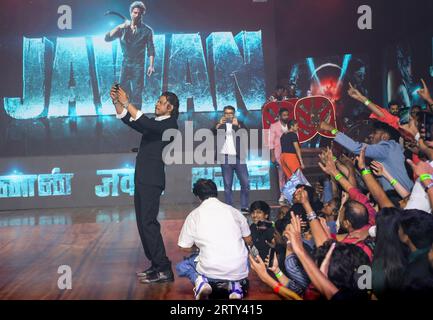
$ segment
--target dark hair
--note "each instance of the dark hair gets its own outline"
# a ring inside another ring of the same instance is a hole
[[[290,213],[290,209],[291,207],[287,205],[285,205],[281,206],[278,210],[278,217],[285,217],[289,215]]]
[[[276,220],[275,223],[275,230],[281,234],[282,235],[285,230],[286,226],[291,223],[291,217],[292,216],[288,215],[287,216],[281,219]]]
[[[287,124],[287,127],[290,128],[294,126],[297,122],[296,120],[292,119],[293,120],[289,120]]]
[[[358,273],[358,268],[363,265],[368,266],[371,264],[368,256],[362,249],[355,245],[345,243],[337,242],[333,252],[329,266],[328,275],[329,280],[339,289],[347,289],[353,291],[360,290],[358,286],[358,280],[362,275],[362,273]],[[315,255],[317,263],[320,266],[324,259],[330,247],[334,240],[328,240],[321,246],[316,249]]]
[[[380,121],[373,121],[373,127],[372,125],[373,131],[381,131],[386,133],[389,135],[390,139],[395,141],[398,142],[400,137],[400,133],[396,129],[392,127],[387,124]]]
[[[388,110],[392,105],[396,105],[400,107],[400,104],[395,100],[391,100],[388,104]]]
[[[280,108],[279,111],[279,116],[280,116],[283,114],[281,113],[288,112],[290,111],[286,108]]]
[[[368,212],[365,206],[361,203],[354,200],[349,200],[344,204],[345,212],[344,210],[345,219],[351,223],[352,227],[356,230],[361,228],[368,224],[369,220],[369,217]]]
[[[212,180],[208,179],[199,179],[194,183],[193,188],[193,194],[203,201],[209,198],[214,197],[216,198],[218,194],[217,187],[215,183]]]
[[[269,216],[271,211],[271,209],[269,205],[264,201],[255,201],[250,205],[249,212],[251,213],[256,210],[260,210],[264,212],[265,214]]]
[[[433,216],[430,214],[421,210],[415,209],[411,209],[409,210],[404,210],[401,215],[400,224],[402,228],[404,233],[406,234],[417,249],[421,249],[432,246],[433,240]]]
[[[163,92],[161,96],[162,96],[166,97],[167,101],[173,106],[173,110],[171,112],[171,117],[178,119],[179,113],[179,100],[176,94],[175,94],[171,92]]]
[[[402,210],[395,208],[383,208],[378,214],[376,218],[376,244],[374,249],[373,270],[373,279],[375,276],[377,270],[382,270],[384,275],[384,280],[385,284],[383,288],[373,288],[373,290],[382,292],[399,290],[402,285],[403,274],[407,264],[408,247],[401,242],[398,234]],[[374,280],[372,284],[376,283]]]
[[[275,88],[275,90],[284,90],[285,88],[285,87],[281,85],[277,85]]]
[[[227,109],[234,111],[232,112],[236,112],[236,111],[235,107],[234,107],[230,105],[226,106],[223,108],[223,112],[224,111]]]
[[[141,11],[141,13],[144,13],[146,11],[146,7],[144,3],[141,1],[134,1],[130,6],[130,13],[132,13],[132,12],[135,8],[139,8]]]

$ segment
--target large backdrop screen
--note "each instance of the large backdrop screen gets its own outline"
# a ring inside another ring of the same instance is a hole
[[[2,156],[31,156],[128,152],[139,144],[139,137],[115,117],[115,110],[109,96],[110,87],[121,80],[124,52],[119,39],[109,42],[104,39],[105,33],[124,21],[114,15],[103,15],[106,11],[114,8],[128,18],[129,1],[114,1],[103,3],[91,0],[87,5],[98,18],[99,24],[94,22],[87,28],[82,26],[65,33],[42,28],[30,33],[18,32],[14,38],[4,36],[0,41],[9,48],[2,60],[19,55],[19,63],[4,65],[10,74],[19,75],[11,79],[2,78],[0,82],[13,81],[12,88],[2,95],[0,107],[0,143]],[[222,16],[218,23],[197,19],[193,26],[183,27],[181,22],[177,30],[172,21],[164,25],[160,16],[175,17],[180,20],[187,19],[194,12],[185,10],[189,6],[198,5],[198,1],[187,1],[182,4],[168,0],[163,10],[158,10],[155,2],[148,1],[149,8],[144,20],[154,31],[155,72],[150,76],[145,75],[149,62],[148,54],[144,55],[143,89],[138,92],[142,102],[141,109],[150,116],[154,111],[155,103],[162,91],[171,91],[177,94],[180,100],[180,130],[184,121],[192,121],[195,129],[210,127],[221,116],[224,105],[232,105],[238,108],[238,116],[250,127],[260,127],[260,110],[266,99],[266,58],[263,46],[271,41],[266,39],[269,25],[265,24],[267,18],[254,21],[254,16],[240,15],[231,26]],[[84,25],[89,17],[72,12],[75,25]],[[34,19],[51,18],[38,11]],[[80,13],[77,8],[87,6],[84,2],[72,8]],[[246,2],[242,1],[237,7],[246,9]],[[258,5],[247,9],[260,10],[264,7]],[[57,10],[57,4],[53,1],[51,10]],[[42,10],[42,7],[34,6],[33,10]]]

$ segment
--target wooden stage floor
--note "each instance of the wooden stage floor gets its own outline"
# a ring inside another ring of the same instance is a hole
[[[192,287],[188,279],[176,277],[175,283],[147,285],[139,283],[134,272],[149,267],[144,255],[136,228],[134,211],[132,207],[63,209],[0,212],[0,299],[76,300],[80,299],[89,300],[124,299],[141,300],[193,300]],[[160,217],[163,235],[168,255],[174,265],[183,259],[183,253],[177,248],[177,240],[183,220],[193,207],[191,204],[180,206],[165,206],[161,208]],[[250,290],[247,299],[254,300],[275,300],[279,298],[257,278],[252,270],[250,276]],[[69,265],[72,271],[72,290],[60,290],[57,285],[60,276],[57,272],[60,265]]]

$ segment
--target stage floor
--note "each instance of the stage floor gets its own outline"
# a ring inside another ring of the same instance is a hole
[[[63,209],[35,210],[0,212],[0,299],[25,299],[60,300],[95,299],[100,300],[113,299],[154,300],[193,300],[192,286],[188,279],[176,277],[175,283],[150,285],[140,284],[134,272],[147,268],[149,264],[144,257],[136,226],[134,209],[131,207]],[[160,217],[163,235],[168,255],[174,265],[183,259],[183,253],[177,248],[177,241],[184,218],[193,209],[193,205],[168,206],[161,206]],[[268,287],[261,283],[252,270],[250,276],[250,289],[247,299],[260,300],[279,299]],[[59,277],[58,268],[63,265],[71,266],[72,273],[72,290],[60,290],[57,284]]]

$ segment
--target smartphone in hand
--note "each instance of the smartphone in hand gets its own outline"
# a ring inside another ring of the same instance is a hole
[[[273,267],[275,252],[275,248],[270,248],[269,253],[269,259],[268,268],[272,268]]]
[[[256,257],[259,256],[259,252],[257,248],[253,245],[250,247],[251,246],[247,246],[250,254],[253,258],[257,261]]]

